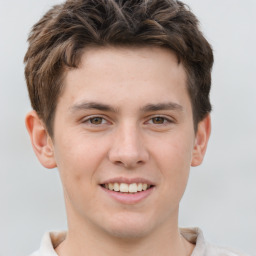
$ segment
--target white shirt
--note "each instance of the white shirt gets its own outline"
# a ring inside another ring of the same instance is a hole
[[[195,244],[195,247],[191,255],[192,256],[247,256],[244,254],[240,253],[227,249],[220,247],[215,246],[208,243],[204,239],[202,231],[198,228],[180,228],[181,235],[192,244]],[[66,232],[47,232],[43,237],[41,243],[40,249],[29,256],[58,256],[54,249],[63,241],[64,241],[66,236]]]

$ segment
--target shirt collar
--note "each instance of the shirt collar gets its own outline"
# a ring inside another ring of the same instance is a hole
[[[65,240],[66,236],[66,232],[62,231],[63,232],[49,232],[45,233],[42,239],[41,244],[39,251],[39,255],[42,256],[46,255],[49,256],[58,256],[56,252],[55,253],[55,248],[62,242]],[[195,256],[204,255],[205,249],[205,242],[202,231],[198,228],[180,228],[180,232],[183,237],[188,241],[196,245],[191,256]]]

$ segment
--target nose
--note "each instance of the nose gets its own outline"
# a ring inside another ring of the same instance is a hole
[[[110,161],[116,165],[122,166],[128,169],[133,169],[144,164],[148,161],[149,157],[148,151],[147,151],[140,132],[138,127],[136,125],[128,124],[122,126],[118,128],[113,137],[114,137],[108,156]]]

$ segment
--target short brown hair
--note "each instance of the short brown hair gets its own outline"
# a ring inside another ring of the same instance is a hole
[[[213,55],[211,47],[199,29],[197,18],[183,2],[172,0],[69,0],[62,4],[54,6],[33,27],[28,39],[29,47],[24,59],[26,64],[25,75],[32,107],[38,114],[45,124],[50,135],[53,135],[53,123],[55,110],[62,88],[63,74],[67,68],[77,68],[79,64],[82,53],[87,46],[155,46],[168,48],[175,53],[187,72],[187,84],[192,106],[195,130],[197,129],[197,125],[211,110],[209,95],[211,84],[211,71],[213,63]]]

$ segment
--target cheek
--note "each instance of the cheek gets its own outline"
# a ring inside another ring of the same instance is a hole
[[[158,144],[155,144],[154,151],[153,153],[158,160],[156,161],[161,165],[163,165],[164,169],[177,170],[177,169],[181,171],[189,169],[192,157],[193,143],[190,137],[178,136],[174,138],[171,137],[159,142]]]
[[[107,147],[107,143],[104,139],[99,140],[85,136],[82,134],[79,136],[74,136],[75,133],[71,133],[74,135],[70,137],[69,136],[61,137],[56,141],[55,154],[57,165],[62,182],[64,190],[67,195],[72,201],[77,200],[81,197],[88,196],[88,200],[94,196],[95,190],[97,186],[97,171],[104,162],[106,155]]]
[[[191,160],[193,144],[189,137],[185,138],[183,136],[177,137],[175,138],[171,138],[160,143],[155,147],[154,155],[155,163],[161,174],[163,181],[164,187],[163,189],[170,192],[169,195],[173,196],[172,200],[179,200],[183,194],[186,187],[190,169]]]
[[[73,140],[69,140],[68,138],[60,140],[63,143],[56,143],[55,154],[57,165],[62,183],[64,192],[66,199],[66,203],[72,208],[79,212],[83,213],[88,205],[95,203],[95,187],[96,181],[94,175],[100,163],[102,158],[102,154],[101,147],[98,145],[90,146],[93,145],[90,141],[81,139],[75,139],[73,136]]]
[[[70,174],[78,176],[83,175],[88,175],[92,174],[97,167],[101,162],[105,155],[105,150],[103,144],[103,140],[99,141],[91,139],[85,136],[79,136],[75,137],[74,134],[69,139],[67,135],[67,137],[63,139],[63,135],[58,141],[62,143],[55,143],[58,145],[55,149],[55,157],[59,170],[63,172],[69,172]]]

